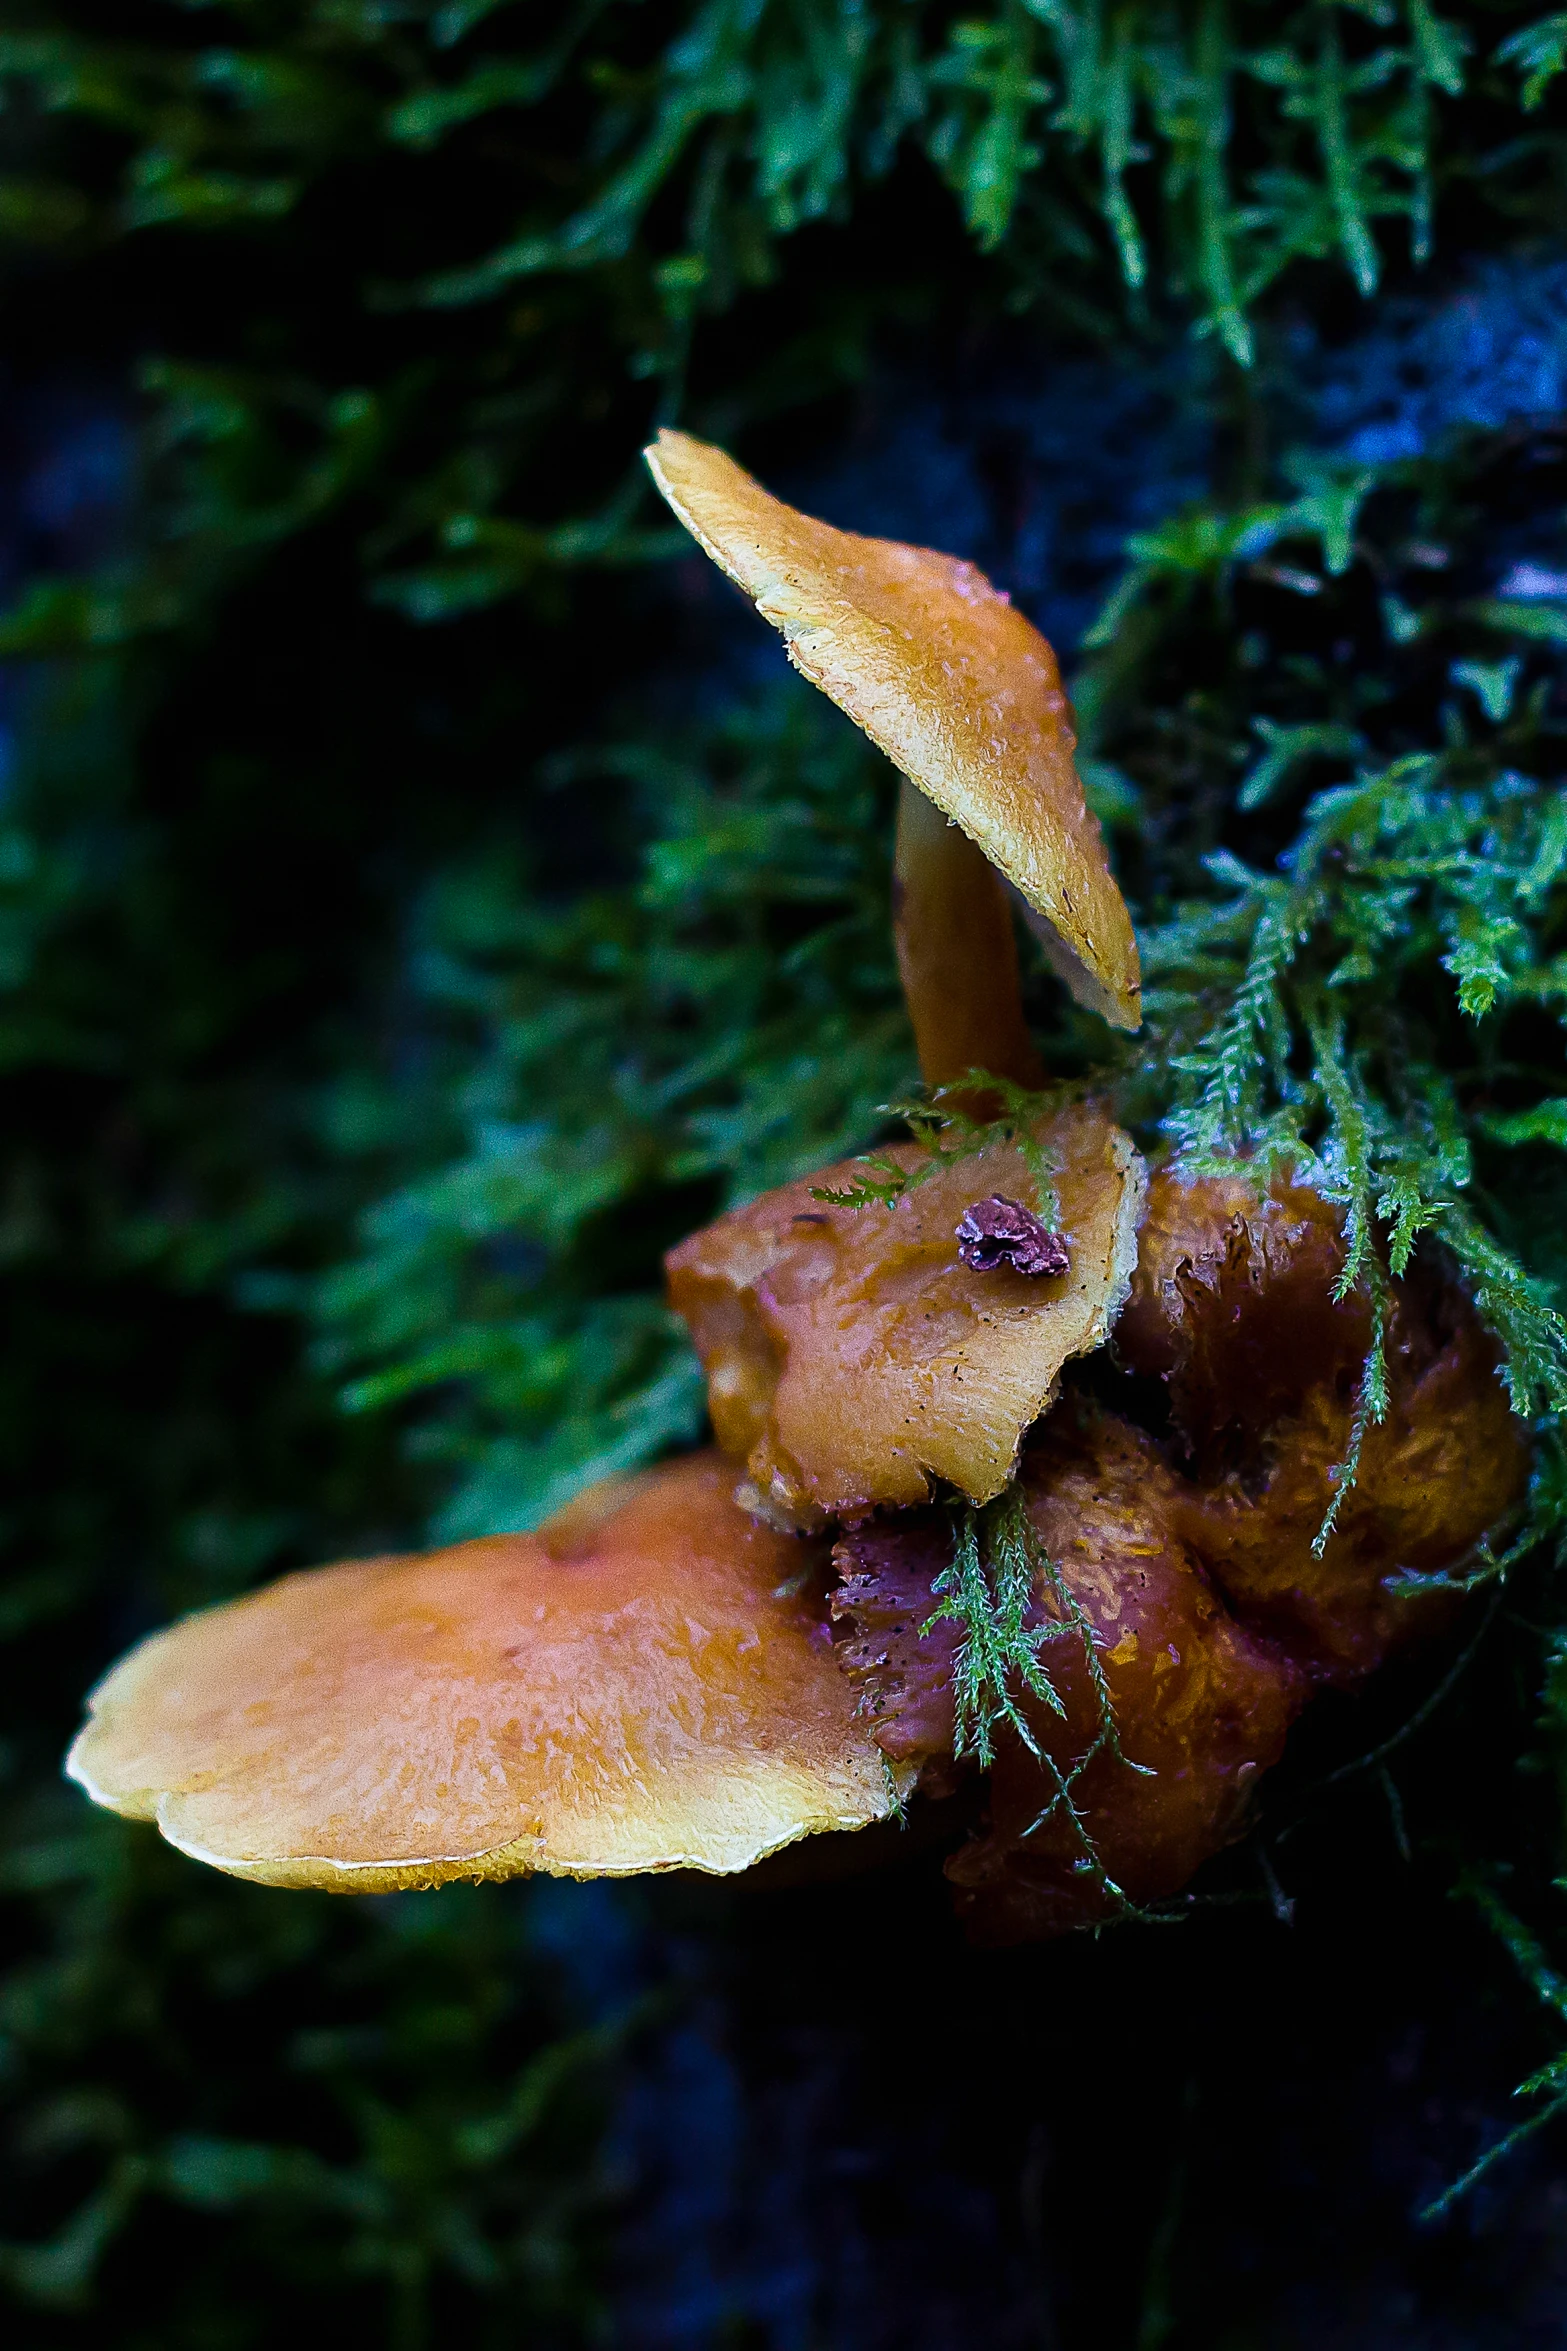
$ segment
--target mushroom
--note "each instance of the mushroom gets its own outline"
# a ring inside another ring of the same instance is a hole
[[[1016,1701],[1030,1741],[1003,1729],[987,1784],[984,1827],[945,1864],[961,1913],[981,1941],[1012,1942],[1095,1924],[1177,1893],[1203,1861],[1244,1831],[1257,1780],[1281,1755],[1287,1730],[1310,1686],[1287,1648],[1237,1621],[1175,1526],[1179,1482],[1150,1438],[1117,1417],[1087,1406],[1061,1409],[1030,1444],[1021,1471],[1021,1494],[1043,1567],[1036,1582],[1034,1622],[1047,1633],[1042,1655],[1058,1707],[1020,1690]],[[951,1551],[950,1520],[933,1511],[880,1517],[839,1542],[836,1611],[847,1630],[844,1657],[882,1751],[938,1794],[953,1785],[952,1623],[931,1617],[931,1588]]]
[[[98,1804],[156,1825],[184,1853],[269,1885],[377,1892],[532,1871],[579,1877],[684,1868],[729,1874],[808,1834],[857,1828],[890,1815],[912,1774],[889,1769],[860,1721],[826,1633],[825,1556],[750,1519],[731,1500],[732,1472],[708,1452],[594,1490],[531,1535],[487,1537],[435,1553],[352,1561],[296,1575],[152,1635],[117,1665],[95,1692],[66,1769]]]
[[[1022,1730],[1000,1726],[979,1831],[945,1863],[960,1914],[977,1940],[1015,1943],[1095,1924],[1177,1894],[1200,1865],[1246,1829],[1251,1797],[1314,1688],[1347,1685],[1450,1616],[1458,1594],[1439,1582],[1522,1498],[1528,1450],[1495,1376],[1496,1350],[1461,1292],[1434,1276],[1396,1286],[1391,1318],[1389,1415],[1363,1449],[1359,1477],[1320,1556],[1314,1543],[1347,1441],[1369,1326],[1363,1301],[1330,1294],[1345,1253],[1337,1213],[1318,1195],[1284,1183],[1264,1192],[1240,1176],[1190,1183],[1166,1171],[1156,1177],[1133,1296],[1116,1332],[1118,1350],[1141,1371],[1168,1377],[1175,1425],[1193,1442],[1184,1462],[1120,1416],[1079,1400],[1056,1411],[1028,1441],[1018,1480],[1038,1560],[1030,1611],[1058,1708],[1020,1687],[1013,1696]],[[964,1629],[938,1608],[954,1537],[947,1511],[879,1511],[839,1537],[833,1610],[844,1668],[861,1692],[861,1712],[884,1756],[931,1796],[951,1796],[975,1766],[959,1749],[954,1680]]]
[[[760,1196],[679,1244],[666,1258],[671,1302],[687,1321],[708,1375],[710,1411],[719,1445],[746,1464],[740,1499],[778,1524],[813,1527],[880,1507],[924,1503],[940,1477],[978,1503],[1000,1494],[1014,1473],[1023,1432],[1049,1407],[1065,1360],[1103,1344],[1130,1286],[1143,1188],[1141,1163],[1125,1133],[1094,1107],[1058,1111],[1035,1130],[1052,1157],[1067,1270],[1041,1278],[1003,1263],[985,1272],[966,1261],[958,1234],[979,1193],[1010,1199],[1030,1183],[1021,1148],[1003,1141],[941,1167],[887,1208],[839,1206],[821,1196],[853,1183],[854,1165],[833,1168]],[[922,1146],[894,1145],[885,1159],[910,1174],[921,1172]]]
[[[999,1494],[1014,1472],[1023,1431],[1049,1406],[1064,1361],[1102,1343],[1127,1291],[1142,1193],[1142,1166],[1126,1135],[1098,1110],[1081,1107],[1033,1119],[1032,1141],[1056,1165],[1061,1236],[1056,1250],[983,1245],[1045,1235],[1018,1193],[1032,1187],[1017,1146],[1003,1142],[940,1171],[881,1216],[823,1206],[817,1195],[852,1184],[852,1170],[833,1169],[765,1196],[680,1245],[667,1259],[672,1304],[688,1320],[706,1371],[718,1441],[748,1466],[741,1498],[781,1524],[818,1527],[834,1516],[926,1500],[938,1475],[978,1502]],[[1008,882],[1043,921],[1056,965],[1078,999],[1124,1028],[1140,1021],[1137,953],[1132,927],[1075,772],[1070,712],[1050,645],[976,567],[945,555],[840,531],[774,499],[721,450],[667,429],[645,455],[660,490],[699,543],[783,633],[792,662],[856,721],[902,770],[893,895],[898,958],[923,1077],[960,1111],[996,1108],[962,1083],[976,1069],[1031,1089],[1044,1077],[1023,1017]],[[911,1144],[890,1155],[911,1176],[923,1154]]]
[[[1015,945],[1003,876],[1039,920],[1052,963],[1078,1000],[1121,1028],[1141,1022],[1138,954],[1129,914],[1108,867],[1098,822],[1086,806],[1073,761],[1075,738],[1054,652],[1040,633],[974,565],[936,552],[846,532],[801,513],[767,493],[723,451],[667,427],[645,454],[653,479],[686,529],[784,637],[790,659],[883,749],[904,777],[898,819],[895,910],[900,965],[926,1083],[958,1081],[976,1066],[1033,1086],[1040,1071],[1019,1007]]]
[[[1287,1642],[1318,1684],[1355,1682],[1450,1608],[1450,1595],[1419,1579],[1438,1578],[1514,1510],[1529,1476],[1528,1438],[1499,1380],[1500,1351],[1460,1287],[1428,1259],[1390,1286],[1385,1341],[1390,1399],[1384,1418],[1367,1426],[1356,1473],[1325,1544],[1318,1541],[1338,1469],[1350,1451],[1357,1390],[1373,1330],[1365,1295],[1336,1296],[1346,1256],[1342,1212],[1317,1191],[1282,1178],[1260,1186],[1243,1173],[1193,1180],[1168,1167],[1154,1175],[1131,1295],[1115,1331],[1116,1350],[1130,1369],[1165,1381],[1184,1464],[1172,1522],[1243,1617]]]
[[[915,1766],[882,1754],[831,1647],[824,1550],[784,1531],[927,1496],[936,1475],[983,1500],[1011,1478],[1021,1433],[1050,1400],[1064,1359],[1103,1340],[1129,1284],[1143,1171],[1127,1137],[1096,1108],[1031,1108],[1022,1130],[934,1169],[918,1144],[889,1155],[908,1190],[885,1217],[865,1218],[800,1184],[740,1212],[673,1253],[670,1279],[707,1355],[720,1442],[751,1457],[748,1484],[711,1452],[593,1492],[534,1534],[316,1570],[180,1624],[140,1645],[100,1686],[67,1767],[88,1793],[224,1869],[275,1884],[376,1890],[533,1870],[572,1874],[741,1869],[796,1838],[884,1819],[914,1784]],[[898,830],[898,947],[926,1080],[947,1088],[980,1065],[1017,1088],[1042,1076],[1023,1020],[1006,875],[1045,916],[1075,992],[1125,1026],[1137,1021],[1137,964],[1130,924],[1075,778],[1065,699],[1046,643],[969,565],[828,530],[771,501],[718,451],[666,434],[652,460],[668,496],[785,627],[795,658],[893,753],[908,775]],[[1047,1163],[1055,1184],[1050,1225],[1020,1199]]]

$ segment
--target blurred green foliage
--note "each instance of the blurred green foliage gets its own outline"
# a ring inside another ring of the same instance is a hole
[[[513,2344],[520,2310],[542,2344],[590,2339],[603,2322],[594,2270],[616,2191],[599,2139],[614,2059],[634,2016],[574,2029],[529,1941],[522,1907],[473,1897],[385,1907],[373,1921],[329,1900],[279,1904],[238,1885],[202,1886],[150,1840],[80,1816],[22,1820],[8,1850],[2,1887],[9,1902],[47,1903],[51,1929],[8,1977],[0,2012],[13,2094],[0,2270],[18,2340],[112,2339],[129,2344],[271,2344],[286,2309],[402,2347],[444,2341],[455,2324],[477,2344]]]
[[[542,822],[564,794],[620,797],[643,845],[631,883],[554,902],[538,893],[526,868],[491,857],[442,877],[421,905],[408,968],[435,1035],[422,1102],[437,1166],[378,1203],[363,1220],[361,1253],[313,1285],[326,1368],[364,1367],[344,1390],[350,1410],[423,1402],[416,1452],[461,1470],[436,1521],[449,1536],[535,1523],[585,1480],[629,1468],[702,1427],[703,1389],[684,1331],[656,1290],[658,1253],[729,1200],[848,1152],[877,1122],[878,1107],[906,1074],[910,1046],[892,961],[889,906],[890,770],[800,691],[780,686],[691,731],[669,726],[658,742],[603,746],[549,761],[536,785]],[[376,1122],[408,1129],[409,1090],[395,1084]]]
[[[890,346],[1044,328],[1132,359],[1191,334],[1220,440],[1220,490],[1138,541],[1077,678],[1088,762],[1148,944],[1154,1024],[1112,1071],[1140,1131],[1288,1142],[1349,1200],[1368,1268],[1433,1228],[1472,1268],[1531,1410],[1561,1401],[1563,908],[1561,593],[1509,593],[1494,556],[1567,491],[1559,437],[1505,429],[1380,467],[1290,463],[1264,392],[1286,302],[1333,321],[1422,262],[1559,229],[1564,20],[1513,6],[1394,0],[944,7],[925,0],[441,0],[65,1],[14,11],[0,40],[0,231],[16,384],[84,386],[127,426],[125,491],[90,564],[33,564],[0,617],[17,754],[0,803],[0,1238],[6,1983],[0,1994],[1,2285],[28,2344],[259,2345],[304,2311],[393,2343],[591,2339],[613,2190],[599,2130],[630,2016],[591,2017],[532,1939],[527,1895],[495,1889],[351,1907],[226,1885],[83,1808],[54,1778],[83,1686],[147,1625],[312,1557],[533,1519],[576,1483],[692,1435],[698,1384],[656,1293],[659,1249],[726,1200],[868,1141],[911,1066],[887,943],[888,773],[803,686],[659,683],[692,631],[659,566],[680,547],[633,462],[650,423],[677,413],[768,463],[840,430],[848,397]],[[1061,1068],[1110,1050],[1032,973]],[[1533,1685],[1491,1733],[1516,1749],[1533,1737]]]

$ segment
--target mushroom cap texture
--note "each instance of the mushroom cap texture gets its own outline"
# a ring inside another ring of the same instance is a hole
[[[1053,1156],[1069,1270],[1057,1277],[1029,1277],[1006,1267],[983,1273],[962,1262],[957,1234],[965,1210],[990,1193],[1027,1197],[1030,1180],[1020,1149],[1001,1142],[938,1170],[892,1206],[834,1207],[814,1196],[818,1188],[846,1188],[859,1171],[849,1162],[766,1194],[684,1241],[666,1258],[672,1303],[689,1323],[709,1381],[709,1406],[718,1443],[748,1466],[741,1498],[779,1523],[818,1526],[830,1518],[928,1501],[936,1476],[980,1502],[1000,1494],[1014,1471],[1023,1433],[1051,1401],[1064,1362],[1102,1343],[1128,1291],[1144,1189],[1143,1165],[1125,1133],[1093,1106],[1073,1107],[1041,1121],[1034,1131]],[[926,1155],[911,1143],[886,1154],[910,1170]]]
[[[675,513],[704,549],[782,633],[794,665],[836,702],[949,819],[963,828],[1050,927],[1062,950],[1051,958],[1077,999],[1119,1027],[1135,1029],[1141,1020],[1138,954],[1129,914],[1108,866],[1098,822],[1086,807],[1073,759],[1075,736],[1054,653],[1044,637],[974,565],[939,553],[843,531],[800,513],[767,493],[722,450],[666,428],[645,455],[654,480]]]
[[[854,1713],[854,1692],[834,1662],[824,1609],[794,1595],[821,1564],[819,1551],[749,1519],[732,1501],[733,1467],[709,1452],[590,1493],[535,1534],[484,1538],[438,1552],[349,1562],[294,1576],[153,1635],[119,1663],[95,1692],[66,1769],[98,1803],[156,1824],[179,1849],[237,1875],[275,1885],[375,1892],[532,1871],[586,1877],[683,1868],[729,1874],[810,1833],[858,1828],[893,1811],[899,1786]]]

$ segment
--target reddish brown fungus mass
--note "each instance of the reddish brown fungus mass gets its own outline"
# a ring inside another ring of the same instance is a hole
[[[1358,1472],[1321,1558],[1312,1551],[1346,1453],[1371,1327],[1365,1296],[1332,1299],[1345,1254],[1339,1212],[1312,1190],[1279,1184],[1262,1199],[1240,1178],[1187,1184],[1163,1171],[1153,1181],[1132,1292],[1114,1339],[1124,1363],[1167,1381],[1174,1423],[1185,1450],[1173,1522],[1241,1613],[1283,1637],[1320,1682],[1346,1683],[1370,1671],[1447,1603],[1399,1592],[1393,1579],[1447,1569],[1515,1504],[1527,1473],[1527,1441],[1498,1377],[1499,1351],[1459,1288],[1423,1263],[1393,1289],[1387,1345],[1391,1407],[1367,1433]]]
[[[1034,1529],[1091,1634],[1122,1753],[1101,1744],[1102,1714],[1080,1631],[1053,1631],[1042,1654],[1064,1712],[1027,1699],[1024,1711],[1043,1761],[1003,1733],[978,1833],[946,1866],[973,1933],[1003,1942],[1060,1932],[1178,1892],[1199,1864],[1243,1829],[1250,1789],[1281,1753],[1289,1723],[1314,1686],[1355,1681],[1450,1609],[1448,1596],[1399,1592],[1399,1573],[1449,1568],[1518,1501],[1527,1449],[1497,1379],[1497,1352],[1461,1291],[1427,1267],[1395,1287],[1389,1341],[1391,1403],[1320,1559],[1313,1549],[1346,1448],[1371,1325],[1363,1298],[1332,1299],[1345,1254],[1339,1212],[1312,1191],[1280,1185],[1263,1196],[1243,1178],[1187,1184],[1166,1171],[1154,1178],[1131,1297],[1115,1335],[1125,1365],[1168,1382],[1173,1433],[1163,1444],[1112,1413],[1069,1401],[1044,1421],[1026,1450],[1021,1473]],[[877,1745],[936,1794],[954,1785],[953,1663],[961,1628],[932,1619],[932,1583],[952,1552],[951,1516],[928,1510],[880,1514],[842,1537],[835,1552],[838,1653]],[[1061,1605],[1041,1578],[1033,1621],[1059,1626]]]
[[[843,1535],[832,1556],[840,1580],[831,1600],[838,1660],[859,1693],[859,1712],[888,1761],[918,1770],[921,1793],[948,1795],[961,1776],[954,1764],[954,1660],[962,1630],[955,1617],[936,1617],[935,1580],[953,1555],[952,1513],[936,1508],[880,1516]]]
[[[1067,1405],[1049,1419],[1021,1470],[1032,1523],[1093,1639],[1122,1749],[1091,1754],[1102,1728],[1101,1710],[1082,1635],[1049,1592],[1039,1594],[1035,1618],[1056,1627],[1042,1654],[1064,1714],[1028,1697],[1022,1707],[1045,1764],[1005,1734],[989,1777],[986,1826],[946,1864],[962,1914],[979,1940],[1025,1941],[1116,1915],[1117,1891],[1138,1904],[1176,1893],[1202,1861],[1244,1827],[1248,1796],[1261,1772],[1277,1760],[1307,1682],[1280,1647],[1234,1621],[1170,1525],[1174,1476],[1150,1438],[1112,1415]],[[951,1663],[960,1629],[946,1621],[920,1635],[931,1614],[930,1579],[951,1552],[950,1521],[931,1511],[904,1528],[883,1519],[842,1539],[835,1555],[843,1580],[835,1612],[848,1631],[839,1655],[863,1691],[862,1711],[888,1758],[922,1766],[921,1788],[943,1794],[950,1783],[953,1722]]]

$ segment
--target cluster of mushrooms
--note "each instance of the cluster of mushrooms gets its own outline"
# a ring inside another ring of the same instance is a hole
[[[1517,1505],[1528,1463],[1489,1337],[1453,1276],[1433,1257],[1394,1287],[1388,1348],[1392,1395],[1320,1556],[1314,1548],[1345,1452],[1372,1321],[1364,1296],[1334,1297],[1345,1251],[1340,1210],[1300,1183],[1148,1169],[1102,1106],[1056,1094],[975,1154],[892,1147],[910,1183],[887,1203],[842,1205],[857,1170],[830,1168],[737,1208],[669,1254],[669,1295],[690,1328],[707,1376],[714,1446],[589,1491],[536,1531],[300,1573],[144,1640],[97,1689],[67,1769],[97,1802],[156,1825],[182,1852],[263,1884],[377,1892],[536,1871],[577,1876],[746,1869],[794,1841],[922,1813],[951,1843],[944,1868],[972,1932],[995,1942],[1050,1935],[1170,1897],[1245,1825],[1252,1793],[1314,1689],[1355,1684],[1450,1608],[1439,1577]],[[776,501],[719,450],[669,431],[647,455],[657,485],[694,537],[784,635],[792,660],[884,749],[903,775],[893,890],[898,957],[925,1082],[957,1094],[976,1071],[1037,1092],[1044,1078],[1022,1014],[1013,915],[1018,902],[1075,997],[1125,1029],[1140,1022],[1135,936],[1074,771],[1072,719],[1049,644],[970,564],[832,528]],[[957,1694],[970,1627],[940,1604],[962,1510],[1007,1498],[1038,1559],[1022,1618],[1040,1668],[1012,1688],[991,1740],[965,1739]],[[1116,1379],[1063,1384],[1063,1366],[1106,1346]],[[1142,1426],[1095,1392],[1143,1398]],[[1053,1204],[1033,1184],[1042,1154],[1054,1170]]]

